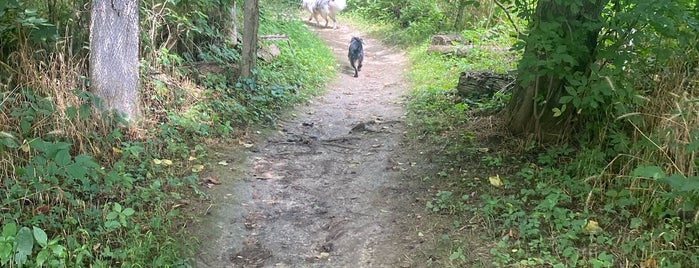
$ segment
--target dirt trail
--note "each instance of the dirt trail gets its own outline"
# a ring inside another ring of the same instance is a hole
[[[410,179],[411,163],[401,144],[404,128],[403,97],[407,90],[404,78],[406,59],[402,52],[390,49],[346,25],[339,25],[339,29],[310,27],[328,44],[341,68],[340,76],[329,85],[328,93],[312,100],[310,105],[297,109],[294,114],[281,121],[276,133],[243,152],[236,151],[221,153],[220,160],[231,162],[232,168],[222,166],[212,174],[224,183],[208,190],[214,202],[208,212],[209,221],[203,224],[200,237],[203,247],[196,260],[196,267],[414,267],[416,244],[425,241],[416,241],[417,233],[412,223],[420,218],[416,213],[423,211],[424,202],[417,199],[420,186]],[[364,37],[365,62],[358,78],[354,78],[347,57],[348,44],[352,36]]]

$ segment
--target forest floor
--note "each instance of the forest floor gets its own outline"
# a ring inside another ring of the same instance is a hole
[[[214,168],[208,175],[218,184],[204,190],[211,198],[204,206],[204,220],[191,226],[199,236],[201,247],[195,259],[195,267],[450,267],[449,254],[437,250],[453,250],[450,245],[444,245],[439,239],[453,220],[447,216],[430,214],[424,204],[434,196],[434,186],[420,180],[434,169],[436,165],[422,145],[407,141],[404,104],[409,87],[404,76],[408,67],[405,53],[385,46],[348,25],[339,25],[337,29],[319,27],[309,22],[309,28],[318,34],[332,50],[340,68],[340,75],[328,85],[327,93],[314,99],[284,116],[275,130],[261,130],[231,149],[221,145],[212,161]],[[356,79],[347,59],[348,46],[352,36],[362,37],[364,41],[364,66]],[[475,245],[462,253],[469,258],[487,257],[487,248]],[[479,243],[477,231],[462,230],[462,243]]]

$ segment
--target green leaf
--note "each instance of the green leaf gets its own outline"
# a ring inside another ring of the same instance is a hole
[[[79,113],[80,119],[85,120],[86,120],[90,117],[91,111],[91,107],[89,104],[85,103],[85,104],[80,105],[79,109]]]
[[[573,100],[573,96],[562,96],[561,98],[560,96],[559,103],[561,104],[565,104],[569,103]]]
[[[34,238],[39,245],[43,247],[46,247],[48,240],[47,235],[45,232],[45,231],[38,227],[34,226],[33,228],[33,232]]]
[[[121,212],[122,210],[122,206],[118,203],[114,203],[113,210],[113,211],[117,212]]]
[[[31,255],[33,247],[34,241],[31,230],[26,227],[22,227],[17,234],[16,241],[15,260],[15,264],[20,265],[27,263],[27,256]]]
[[[76,163],[67,166],[66,169],[67,174],[76,179],[80,179],[84,178],[87,172],[86,168],[83,166]]]
[[[688,153],[692,153],[699,149],[699,139],[696,139],[688,144],[686,148],[685,146],[685,152]]]
[[[122,213],[126,216],[130,216],[134,214],[135,212],[135,210],[131,208],[127,208],[122,211]]]
[[[48,260],[49,256],[49,250],[47,249],[43,249],[37,254],[36,259],[36,266],[40,267]]]
[[[71,107],[67,107],[65,111],[65,114],[68,119],[75,119],[77,116],[77,108],[74,106],[69,106]]]
[[[565,111],[567,107],[566,103],[565,105],[564,103],[561,108],[554,108],[552,109],[554,118],[555,117],[558,117],[562,115]]]
[[[55,158],[56,163],[60,166],[65,166],[71,163],[71,156],[68,149],[62,149],[58,151],[57,152]]]
[[[84,154],[80,154],[76,156],[74,160],[76,164],[80,164],[79,165],[84,167],[85,168],[92,168],[99,169],[100,167],[91,156]]]
[[[643,220],[640,218],[634,217],[636,218],[632,218],[630,222],[630,228],[635,229],[636,229],[642,226],[643,224]]]
[[[118,221],[106,221],[104,225],[109,230],[113,230],[118,228],[122,226],[121,225]]]
[[[57,153],[62,150],[69,150],[71,146],[71,143],[61,142],[54,142],[56,143],[49,142],[39,139],[35,139],[29,142],[30,147],[40,152],[44,153],[47,157],[52,158],[56,158]]]
[[[692,177],[686,177],[680,174],[674,174],[665,178],[659,179],[659,181],[665,183],[669,184],[673,191],[677,191],[681,193],[684,192],[695,192],[699,191],[699,177],[696,176]]]
[[[106,217],[107,220],[113,220],[117,218],[119,214],[116,212],[109,212]]]
[[[2,236],[7,238],[10,237],[15,237],[15,236],[17,233],[17,227],[16,223],[12,222],[11,222],[4,225],[2,231]]]
[[[661,178],[666,177],[664,170],[657,166],[638,166],[637,168],[632,171],[631,175],[635,177],[642,177],[658,179]]]
[[[0,266],[4,267],[8,263],[11,258],[12,254],[13,244],[7,241],[0,241]]]

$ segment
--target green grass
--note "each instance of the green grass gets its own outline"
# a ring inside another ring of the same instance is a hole
[[[85,91],[80,78],[81,59],[51,61],[46,71],[35,77],[30,73],[11,83],[25,83],[6,93],[0,103],[0,133],[1,201],[0,266],[7,267],[47,266],[52,267],[160,267],[187,266],[197,247],[196,240],[183,228],[194,216],[186,207],[191,200],[206,198],[197,185],[198,174],[207,168],[208,140],[224,142],[234,139],[252,125],[272,123],[287,108],[322,92],[323,85],[336,75],[336,66],[330,51],[317,36],[309,32],[302,22],[279,16],[265,18],[260,28],[260,34],[286,33],[290,41],[260,41],[265,46],[276,44],[282,55],[269,62],[259,62],[255,80],[231,81],[227,70],[200,75],[188,67],[187,57],[163,49],[157,53],[158,62],[143,62],[143,66],[161,66],[164,74],[155,76],[142,74],[143,100],[147,111],[142,126],[125,127],[121,119],[92,112],[91,108],[96,100]],[[199,56],[226,67],[225,60],[236,59],[235,51],[226,44],[203,47]],[[24,70],[43,70],[37,62],[27,61]],[[35,55],[50,57],[50,52]]]
[[[474,42],[474,51],[463,58],[426,54],[426,39],[406,46],[412,67],[408,76],[413,87],[408,105],[411,143],[430,144],[425,151],[434,157],[439,166],[425,179],[435,187],[435,196],[424,204],[435,215],[429,216],[433,225],[452,230],[462,228],[450,226],[467,217],[476,228],[477,237],[450,230],[447,241],[439,244],[437,259],[446,260],[449,266],[492,265],[499,267],[657,267],[695,267],[699,261],[699,249],[694,245],[699,234],[693,219],[696,200],[694,184],[682,182],[696,180],[697,176],[685,167],[694,160],[693,137],[696,127],[695,119],[685,116],[696,108],[683,93],[653,99],[653,107],[667,105],[648,112],[648,122],[663,121],[663,126],[656,129],[645,129],[633,144],[627,134],[615,133],[616,150],[589,143],[556,147],[539,146],[524,139],[509,137],[506,131],[483,127],[482,121],[486,121],[498,127],[501,114],[479,113],[485,107],[501,109],[508,100],[508,96],[467,102],[457,96],[454,89],[460,72],[470,70],[508,72],[516,68],[517,53],[495,49],[481,49],[493,46],[501,48],[516,41],[502,34],[502,29],[477,29],[465,31],[461,34]],[[471,263],[472,252],[488,252],[488,257],[479,264]],[[384,24],[374,30],[377,36],[396,29]],[[501,188],[490,184],[490,177],[500,179],[504,184]],[[391,41],[392,37],[402,35],[395,32],[388,41],[403,45],[412,41]],[[667,137],[684,140],[678,143],[669,141]],[[677,81],[666,81],[660,85],[671,85]],[[444,220],[444,213],[456,220]],[[619,148],[625,148],[624,154],[617,155]],[[668,114],[655,114],[666,110]]]

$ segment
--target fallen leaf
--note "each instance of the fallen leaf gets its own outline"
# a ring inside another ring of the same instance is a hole
[[[592,220],[588,220],[587,224],[582,228],[584,233],[589,234],[598,234],[603,232],[603,229],[599,226],[598,222]]]
[[[163,165],[170,166],[173,164],[173,161],[168,159],[163,159],[162,161]]]
[[[204,168],[204,166],[202,165],[193,165],[191,171],[192,169],[192,172],[196,173],[201,172]]]
[[[25,142],[20,146],[20,150],[21,150],[26,153],[29,153],[30,152],[30,148],[29,144]]]
[[[220,165],[227,166],[229,163],[227,161],[224,160],[217,163]]]
[[[519,237],[516,231],[511,228],[510,227],[508,234],[509,237],[513,239],[518,239]]]
[[[658,266],[656,260],[652,259],[648,259],[641,263],[640,266],[642,268],[657,268]]]
[[[216,177],[212,176],[209,176],[202,179],[205,181],[203,182],[212,184],[217,185],[221,184],[221,183]]]
[[[500,175],[495,175],[497,176],[491,176],[488,178],[491,185],[498,187],[500,187],[504,186],[504,185],[502,181],[499,176]]]
[[[249,143],[245,143],[242,145],[246,148],[250,148],[254,146],[254,144]]]
[[[188,160],[191,161],[198,159],[197,158],[193,156],[189,156]]]
[[[153,159],[153,164],[157,165],[161,165],[162,164],[162,160],[158,159]]]
[[[123,153],[123,150],[119,149],[121,148],[114,147],[112,148],[113,152],[118,154]]]

